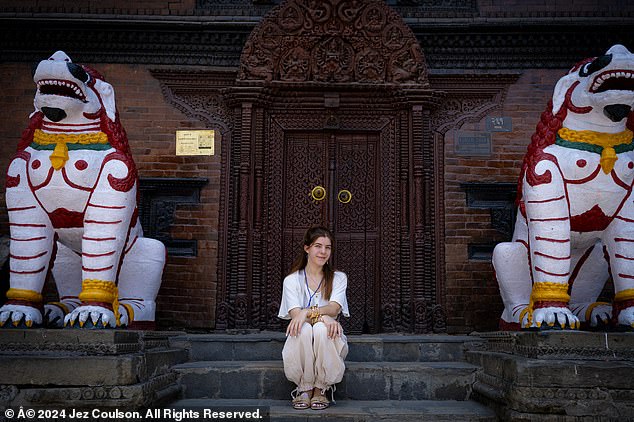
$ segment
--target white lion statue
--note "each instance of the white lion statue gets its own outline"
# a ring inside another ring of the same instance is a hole
[[[634,177],[633,111],[634,99],[634,56],[623,45],[614,45],[602,56],[582,61],[557,82],[551,104],[542,115],[523,163],[518,189],[518,212],[512,242],[498,244],[493,253],[493,263],[505,307],[500,322],[501,329],[537,328],[578,329],[581,323],[590,327],[613,325],[628,329],[634,328],[634,196],[632,192]],[[615,294],[612,304],[596,302],[610,276],[614,284]]]
[[[64,52],[59,51],[37,65],[33,78],[37,88],[29,127],[24,131],[16,153],[8,167],[6,182],[6,200],[10,225],[10,287],[5,305],[0,308],[0,325],[8,327],[59,326],[94,328],[111,328],[125,326],[132,328],[152,328],[155,317],[155,301],[160,285],[166,254],[164,244],[153,239],[144,238],[138,216],[137,203],[138,177],[124,130],[119,120],[112,86],[94,69],[73,63]],[[49,271],[54,275],[60,301],[43,304],[42,290]]]

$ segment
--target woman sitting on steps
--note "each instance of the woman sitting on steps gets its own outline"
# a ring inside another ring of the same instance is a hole
[[[335,237],[329,230],[323,227],[312,227],[305,233],[303,244],[303,250],[294,262],[290,274],[284,279],[282,299],[279,314],[280,318],[291,320],[286,331],[287,338],[282,352],[285,374],[288,379],[298,386],[291,394],[293,398],[292,404],[295,409],[306,409],[323,410],[331,404],[324,394],[330,389],[334,398],[335,385],[341,381],[345,368],[344,359],[348,352],[347,340],[337,319],[340,312],[349,317],[346,295],[347,279],[346,274],[334,270],[329,261]]]

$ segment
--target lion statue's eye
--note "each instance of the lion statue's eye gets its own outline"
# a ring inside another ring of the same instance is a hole
[[[591,62],[584,65],[579,71],[579,75],[584,77],[596,72],[604,68],[609,65],[612,60],[612,54],[607,54],[597,58]]]

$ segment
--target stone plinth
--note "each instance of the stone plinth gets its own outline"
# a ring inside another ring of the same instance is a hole
[[[480,366],[482,370],[476,374],[476,381],[473,388],[474,398],[494,408],[502,421],[556,421],[561,422],[630,420],[634,420],[634,333],[605,333],[562,331],[541,332],[517,332],[477,333],[478,337],[488,342],[473,345],[479,346],[466,353],[467,361]]]
[[[180,391],[176,373],[171,370],[174,365],[186,361],[189,355],[185,349],[170,347],[169,338],[177,333],[112,330],[52,330],[38,329],[24,330],[13,329],[0,331],[0,407],[50,408],[57,407],[82,409],[115,408],[130,410],[141,409],[166,403],[177,398]]]

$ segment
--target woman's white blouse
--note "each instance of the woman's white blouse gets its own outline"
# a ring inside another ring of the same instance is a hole
[[[283,294],[278,317],[284,319],[291,319],[289,311],[294,308],[305,308],[309,306],[309,299],[314,292],[308,288],[305,278],[304,270],[300,270],[287,276],[284,280],[283,285]],[[333,287],[330,300],[326,300],[322,295],[321,291],[314,294],[310,305],[316,304],[320,307],[328,305],[331,300],[337,303],[341,306],[341,313],[346,317],[350,317],[346,295],[347,281],[347,276],[343,272],[335,271],[333,282]]]

